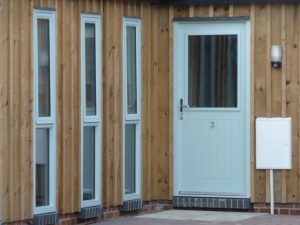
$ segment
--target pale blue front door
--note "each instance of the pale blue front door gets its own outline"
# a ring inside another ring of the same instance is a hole
[[[174,187],[174,196],[249,197],[249,91],[248,44],[247,22],[213,22],[175,23],[174,55],[175,54],[174,76]]]

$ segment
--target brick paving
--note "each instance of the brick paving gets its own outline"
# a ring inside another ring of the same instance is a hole
[[[256,214],[254,217],[250,218],[237,220],[233,221],[229,219],[229,221],[223,220],[219,218],[215,220],[206,220],[206,221],[199,219],[200,220],[174,219],[149,218],[143,218],[134,216],[130,217],[122,217],[102,222],[94,225],[300,225],[300,216],[288,215],[275,215],[273,216],[264,214],[258,215]]]

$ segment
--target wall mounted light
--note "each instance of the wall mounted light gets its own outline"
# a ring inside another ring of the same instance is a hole
[[[271,64],[273,68],[281,68],[282,62],[282,56],[281,45],[272,45],[271,50]]]

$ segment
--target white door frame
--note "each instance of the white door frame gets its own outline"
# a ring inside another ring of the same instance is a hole
[[[174,53],[173,57],[174,63],[173,96],[173,133],[174,131],[173,138],[174,153],[173,164],[173,187],[173,196],[181,196],[178,189],[179,185],[178,177],[179,173],[176,167],[176,163],[180,160],[178,155],[179,149],[179,139],[180,135],[179,124],[180,119],[179,106],[179,102],[181,97],[179,91],[179,85],[183,85],[179,83],[179,77],[182,76],[180,69],[184,66],[184,60],[179,56],[183,54],[182,53],[179,46],[184,41],[182,28],[186,25],[190,25],[214,23],[228,24],[237,23],[245,25],[245,57],[244,55],[245,63],[245,68],[242,74],[246,76],[245,80],[246,90],[241,90],[245,92],[245,122],[245,136],[245,179],[246,185],[245,196],[235,196],[238,198],[250,198],[250,23],[249,18],[241,17],[228,18],[223,19],[213,18],[208,18],[196,20],[175,21],[173,25],[174,35]],[[215,197],[221,197],[220,195]]]

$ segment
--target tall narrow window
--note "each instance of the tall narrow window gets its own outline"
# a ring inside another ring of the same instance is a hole
[[[81,93],[82,116],[81,135],[81,172],[82,176],[81,185],[81,205],[83,208],[93,206],[100,205],[100,173],[101,168],[100,164],[101,162],[100,158],[101,156],[100,152],[101,148],[101,112],[100,108],[101,96],[100,86],[101,82],[101,78],[100,71],[101,71],[100,46],[101,41],[100,34],[100,16],[94,15],[82,14],[81,17]]]
[[[141,39],[140,20],[138,19],[124,18],[123,23],[123,101],[123,134],[124,132],[123,139],[123,189],[124,201],[136,199],[141,199],[141,119],[141,46]]]
[[[35,164],[34,169],[34,205],[35,203],[34,213],[37,214],[52,212],[56,211],[56,197],[55,193],[56,187],[56,143],[55,139],[56,117],[55,112],[56,84],[56,54],[55,50],[56,48],[55,39],[56,35],[55,22],[55,12],[53,11],[34,10],[34,109],[35,107],[34,116],[34,160]]]

